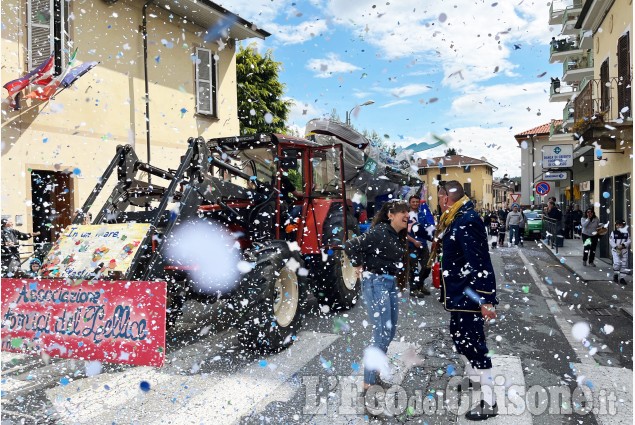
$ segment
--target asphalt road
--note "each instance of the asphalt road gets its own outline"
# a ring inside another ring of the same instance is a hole
[[[405,293],[401,298],[397,336],[389,352],[395,372],[391,382],[398,383],[387,391],[378,388],[363,400],[357,393],[361,390],[362,354],[370,334],[365,311],[360,305],[346,312],[325,315],[314,300],[302,330],[292,347],[278,354],[262,357],[240,349],[233,329],[216,334],[209,333],[210,309],[191,302],[181,324],[169,333],[166,366],[159,368],[88,364],[77,360],[45,359],[2,352],[2,423],[173,424],[385,423],[466,423],[462,415],[471,400],[464,398],[459,405],[455,387],[464,368],[454,351],[448,330],[448,316],[434,296],[412,300]],[[632,318],[620,308],[626,289],[609,282],[584,282],[576,278],[543,248],[529,241],[523,248],[499,248],[492,252],[499,292],[498,320],[486,328],[497,381],[497,399],[507,412],[487,423],[582,424],[632,423]],[[149,391],[140,390],[141,381],[149,384]],[[588,323],[588,335],[578,329]]]

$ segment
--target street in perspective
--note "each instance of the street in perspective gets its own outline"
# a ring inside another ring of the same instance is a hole
[[[633,424],[632,77],[632,2],[625,0],[569,0],[473,3],[376,2],[239,0],[226,5],[207,0],[2,3],[2,108],[0,344],[0,424],[472,424]]]

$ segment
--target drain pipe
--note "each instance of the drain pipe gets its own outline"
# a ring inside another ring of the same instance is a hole
[[[148,66],[148,44],[147,37],[148,39],[147,28],[147,9],[155,0],[148,0],[143,6],[142,28],[143,46],[144,70],[145,98],[145,112],[146,132],[147,154],[147,163],[150,164],[151,160],[151,148],[150,125],[149,87]],[[148,184],[151,184],[151,176],[148,172]]]

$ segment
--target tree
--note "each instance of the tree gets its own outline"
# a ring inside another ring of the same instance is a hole
[[[288,100],[282,100],[285,86],[279,81],[278,74],[281,64],[273,60],[272,51],[268,50],[263,57],[257,52],[254,44],[244,48],[240,47],[236,57],[236,61],[238,109],[238,115],[240,123],[240,134],[245,135],[261,133],[286,133],[286,123],[292,101]]]
[[[448,148],[445,152],[445,156],[454,156],[458,154],[454,148]]]

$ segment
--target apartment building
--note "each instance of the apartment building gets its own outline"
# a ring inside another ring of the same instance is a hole
[[[45,1],[2,2],[2,80],[4,84],[38,67],[53,57],[52,71],[57,76],[66,72],[71,56],[76,51],[74,66],[91,61],[100,62],[71,86],[48,100],[25,99],[33,89],[27,86],[13,104],[2,102],[2,216],[13,218],[19,231],[41,231],[43,242],[54,239],[58,231],[70,223],[72,212],[85,201],[120,144],[131,144],[140,158],[166,170],[176,168],[187,147],[187,138],[201,136],[207,138],[237,135],[239,131],[236,73],[236,41],[252,38],[265,39],[270,34],[209,0],[171,0],[160,2],[133,0],[108,0],[89,2],[53,0]]]
[[[462,183],[466,194],[472,199],[477,210],[493,208],[493,172],[498,168],[483,159],[478,159],[460,155],[452,155],[450,156],[438,157],[427,159],[419,159],[418,168],[418,174],[428,189],[428,198],[431,211],[438,211],[438,203],[436,189],[439,183],[452,180],[456,180]]]
[[[588,192],[588,204],[594,207],[601,222],[610,223],[610,230],[617,219],[624,219],[631,225],[631,203],[633,198],[632,171],[632,55],[631,50],[633,23],[633,9],[632,0],[573,0],[562,3],[555,2],[551,5],[550,24],[561,24],[561,36],[552,40],[550,61],[563,63],[563,73],[560,83],[552,82],[550,100],[565,102],[562,125],[552,127],[551,136],[562,140],[571,136],[574,142],[574,151],[593,164],[593,175],[588,180],[576,181],[581,193]],[[608,238],[600,238],[600,252],[601,256],[609,256]]]

